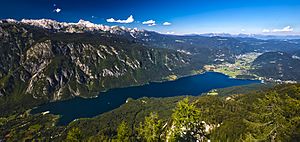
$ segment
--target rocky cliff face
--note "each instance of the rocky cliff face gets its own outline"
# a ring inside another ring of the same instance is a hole
[[[172,74],[186,75],[195,67],[192,63],[190,55],[173,50],[145,47],[141,44],[117,34],[109,32],[85,33],[76,33],[54,32],[50,30],[22,23],[8,22],[1,22],[0,27],[0,94],[2,101],[14,101],[8,96],[13,96],[17,98],[20,96],[29,96],[36,100],[53,101],[61,100],[76,96],[89,97],[97,95],[102,91],[112,88],[143,84],[152,81],[162,80],[162,78]]]

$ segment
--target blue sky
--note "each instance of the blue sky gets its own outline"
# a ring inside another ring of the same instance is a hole
[[[158,31],[164,33],[186,34],[199,33],[209,33],[213,32],[220,33],[247,33],[270,34],[300,34],[300,0],[222,0],[1,0],[0,11],[0,19],[12,18],[20,20],[24,18],[29,19],[37,19],[41,18],[54,19],[58,21],[73,22],[78,22],[80,18],[95,23],[109,25],[118,25],[128,27]]]

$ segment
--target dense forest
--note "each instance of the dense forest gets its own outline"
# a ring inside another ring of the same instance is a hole
[[[300,84],[290,84],[288,85],[277,85],[271,88],[266,86],[251,91],[247,91],[247,94],[233,93],[235,89],[226,89],[219,92],[231,92],[232,94],[228,95],[211,95],[163,98],[143,98],[136,100],[131,100],[117,109],[103,114],[94,118],[84,119],[80,119],[71,123],[67,126],[59,126],[55,125],[59,116],[55,116],[51,114],[37,114],[33,115],[27,112],[0,119],[1,138],[8,141],[29,140],[58,141],[160,141],[225,141],[300,141]],[[239,86],[237,90],[242,89]]]

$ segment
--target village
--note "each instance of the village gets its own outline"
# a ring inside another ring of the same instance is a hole
[[[263,83],[267,83],[286,84],[297,83],[297,81],[289,80],[283,80],[270,78],[264,77],[259,76],[250,72],[250,71],[254,69],[251,65],[254,60],[259,56],[263,53],[261,53],[253,52],[245,54],[236,56],[236,58],[235,63],[221,62],[223,63],[219,64],[205,65],[204,68],[205,71],[210,71],[222,73],[232,78],[254,79],[255,79],[263,81],[261,82]],[[215,59],[219,61],[224,61],[224,59],[220,58],[221,59]]]

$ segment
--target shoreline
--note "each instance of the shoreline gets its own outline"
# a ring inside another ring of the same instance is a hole
[[[220,79],[229,81],[231,80],[229,76],[222,73],[216,72],[210,72],[206,71],[197,74],[187,75],[183,77],[183,76],[176,80],[182,79],[185,77],[195,77],[195,75],[197,79],[197,75],[202,75],[208,73],[213,73],[211,74],[205,75],[205,79],[207,79],[207,77],[214,76],[219,76]],[[32,111],[32,114],[41,113],[45,112],[50,111],[51,114],[60,115],[64,115],[64,113],[56,113],[54,108],[53,112],[49,107],[45,106],[43,110],[43,105],[41,105],[34,109],[34,110],[37,109],[36,111]],[[227,87],[218,87],[216,86],[207,91],[205,90],[201,91],[201,93],[193,95],[189,94],[173,95],[169,95],[166,97],[191,96],[200,96],[204,93],[206,93],[210,91],[212,89],[216,89],[225,88]],[[107,112],[120,107],[121,105],[125,104],[128,99],[128,98],[132,98],[129,96],[134,96],[132,95],[126,96],[126,95],[120,99],[124,99],[124,102],[115,108],[112,109],[107,111]],[[110,103],[110,99],[108,102],[105,100],[102,101],[101,98],[100,99],[99,101],[99,98],[95,100],[91,99],[90,101],[92,101],[100,103],[102,105],[107,105],[104,103]],[[91,98],[87,98],[77,97],[75,98],[74,99],[76,104],[76,101],[87,100]],[[154,98],[166,98],[161,96],[160,97],[148,95],[147,95],[143,97]],[[100,115],[104,113],[100,108],[99,111],[101,113],[97,114]],[[138,98],[135,99],[143,98],[142,94],[141,96],[137,95]],[[108,97],[110,96],[109,94],[111,93],[109,93],[105,95],[107,96],[102,96],[103,97]],[[64,101],[59,101],[61,102],[54,102],[57,103],[64,103]],[[95,97],[93,98],[101,97],[99,94],[97,97]],[[146,84],[150,84],[154,82],[150,82]],[[72,113],[72,110],[67,110],[68,112],[71,111]],[[64,100],[66,101],[70,101],[70,99],[68,100]],[[194,90],[192,90],[190,91],[194,92]],[[115,99],[116,99],[120,97],[116,97]],[[261,83],[259,82],[254,82],[257,83]],[[232,85],[235,86],[239,86],[237,85]],[[132,93],[135,95],[137,94]],[[82,117],[85,118],[86,116]],[[61,124],[64,123],[63,121]],[[168,82],[166,81],[165,81],[163,82]],[[168,89],[173,89],[171,88],[170,88]],[[50,107],[52,107],[51,104]],[[77,118],[82,118],[80,117],[79,117]],[[75,120],[70,121],[71,122]],[[187,89],[189,90],[188,87]],[[117,104],[116,104],[115,105],[119,105]],[[249,84],[251,84],[250,82]],[[119,91],[118,93],[120,93]],[[114,96],[113,94],[112,96]],[[112,106],[114,107],[116,106]],[[95,116],[97,116],[96,114]],[[92,117],[94,117],[93,115]],[[42,109],[39,109],[40,108]]]
[[[263,80],[257,79],[253,79],[239,78],[233,77],[229,75],[225,74],[221,72],[209,71],[202,71],[202,72],[194,74],[190,74],[178,76],[176,74],[177,78],[173,80],[166,80],[166,79],[159,81],[152,81],[142,84],[136,85],[132,85],[124,87],[120,87],[108,89],[99,92],[98,95],[89,97],[86,97],[76,96],[77,98],[90,99],[98,98],[101,94],[102,93],[108,92],[109,91],[113,89],[121,89],[133,87],[138,87],[151,84],[152,83],[160,83],[171,82],[176,81],[183,78],[196,76],[199,75],[200,75],[211,72],[214,73],[218,73],[226,76],[231,79],[247,80],[254,81],[254,80],[261,81],[261,84]]]
[[[100,95],[99,93],[102,93],[100,92],[104,93],[113,89],[121,89],[133,87],[137,87],[151,84],[152,83],[161,83],[175,81],[182,78],[189,77],[190,77],[203,74],[207,72],[208,71],[203,71],[200,73],[195,74],[179,75],[181,76],[177,75],[176,74],[177,78],[173,80],[169,80],[163,79],[159,81],[152,81],[145,83],[141,84],[133,85],[122,87],[118,87],[114,88],[106,89],[102,91],[101,91],[98,93],[99,95],[94,96],[90,97],[86,97],[76,96],[77,97],[87,99],[96,98]]]

